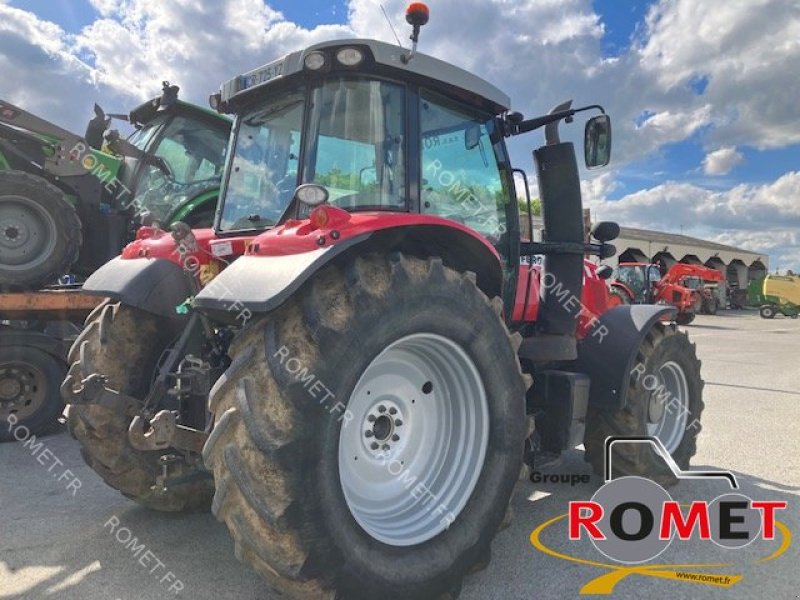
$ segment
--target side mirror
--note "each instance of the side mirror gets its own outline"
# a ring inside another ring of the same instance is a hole
[[[586,168],[591,169],[606,166],[610,161],[612,137],[611,130],[611,121],[608,115],[603,114],[591,118],[586,124],[584,146]]]
[[[599,278],[603,280],[607,280],[612,277],[613,273],[613,269],[608,265],[603,265],[597,268],[596,273]]]
[[[365,167],[360,170],[359,175],[359,189],[364,190],[369,188],[377,184],[377,169],[374,167]]]
[[[603,221],[596,224],[593,228],[591,234],[593,237],[602,243],[608,242],[618,238],[620,234],[620,226],[615,222]]]
[[[477,123],[470,123],[465,130],[465,146],[466,150],[471,150],[475,148],[480,144],[481,134],[481,126]]]

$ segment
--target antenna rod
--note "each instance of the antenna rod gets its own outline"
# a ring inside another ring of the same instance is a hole
[[[404,47],[390,19],[389,18],[387,13],[382,3],[381,2],[380,7],[382,12],[399,46],[404,49]]]

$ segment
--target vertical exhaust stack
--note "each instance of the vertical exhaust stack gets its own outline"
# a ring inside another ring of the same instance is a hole
[[[560,142],[557,121],[547,125],[545,131],[546,145],[534,151],[533,155],[536,166],[544,227],[544,242],[584,243],[584,234],[582,202],[578,169],[573,143]],[[542,334],[575,336],[579,309],[569,302],[570,297],[581,298],[583,279],[583,254],[546,254],[543,263],[543,267],[538,326]],[[567,110],[572,106],[570,101],[554,108],[551,113]]]

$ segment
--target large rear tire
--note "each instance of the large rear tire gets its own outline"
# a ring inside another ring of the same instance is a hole
[[[475,286],[475,277],[445,268],[439,259],[423,260],[397,256],[356,258],[342,267],[328,266],[274,313],[244,328],[231,347],[232,364],[210,393],[210,407],[217,422],[204,450],[205,463],[213,469],[217,487],[212,510],[226,524],[235,542],[237,557],[253,566],[274,587],[291,598],[403,599],[456,598],[466,573],[488,559],[491,541],[501,524],[521,468],[527,426],[524,409],[525,382],[515,353],[520,337],[510,336],[500,315],[502,304],[497,298],[491,301]]]
[[[156,485],[156,477],[162,474],[161,456],[165,454],[182,454],[177,450],[143,451],[135,449],[127,439],[131,417],[97,404],[68,404],[68,424],[70,432],[80,444],[83,459],[110,486],[129,498],[149,508],[164,511],[182,511],[207,510],[213,493],[213,482],[208,473],[183,462],[172,463],[169,480],[166,492]],[[98,373],[106,377],[108,387],[136,398],[144,398],[150,388],[159,358],[175,337],[175,327],[164,319],[126,305],[106,303],[97,308],[87,319],[85,328],[70,350],[71,367],[64,385],[78,390],[80,382],[91,374]]]
[[[0,347],[0,442],[26,438],[31,434],[40,435],[55,425],[64,408],[59,389],[66,372],[66,366],[64,362],[37,348],[22,346]]]
[[[55,282],[59,276],[66,274],[77,259],[81,244],[81,224],[75,209],[66,199],[63,192],[42,178],[20,171],[1,171],[0,176],[0,289],[10,290],[33,289]]]
[[[585,457],[597,474],[604,474],[604,443],[608,436],[654,436],[660,439],[679,467],[685,471],[696,451],[696,441],[701,428],[700,420],[704,405],[702,398],[703,382],[700,372],[701,364],[696,355],[696,348],[685,333],[679,331],[674,324],[656,323],[647,335],[640,348],[630,375],[627,403],[624,409],[609,411],[590,407],[587,416],[585,444]],[[613,458],[614,477],[633,475],[650,478],[664,485],[674,484],[676,479],[663,460],[646,444],[625,444],[615,447]]]

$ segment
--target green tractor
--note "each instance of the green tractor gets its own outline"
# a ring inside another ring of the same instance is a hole
[[[231,121],[215,112],[178,100],[178,87],[164,82],[161,96],[144,103],[126,115],[106,115],[98,105],[83,138],[0,99],[0,289],[11,291],[36,289],[54,282],[67,273],[85,277],[118,253],[141,223],[156,221],[166,227],[181,220],[196,228],[212,225]],[[113,117],[129,121],[136,130],[125,140],[116,131],[108,129]]]

